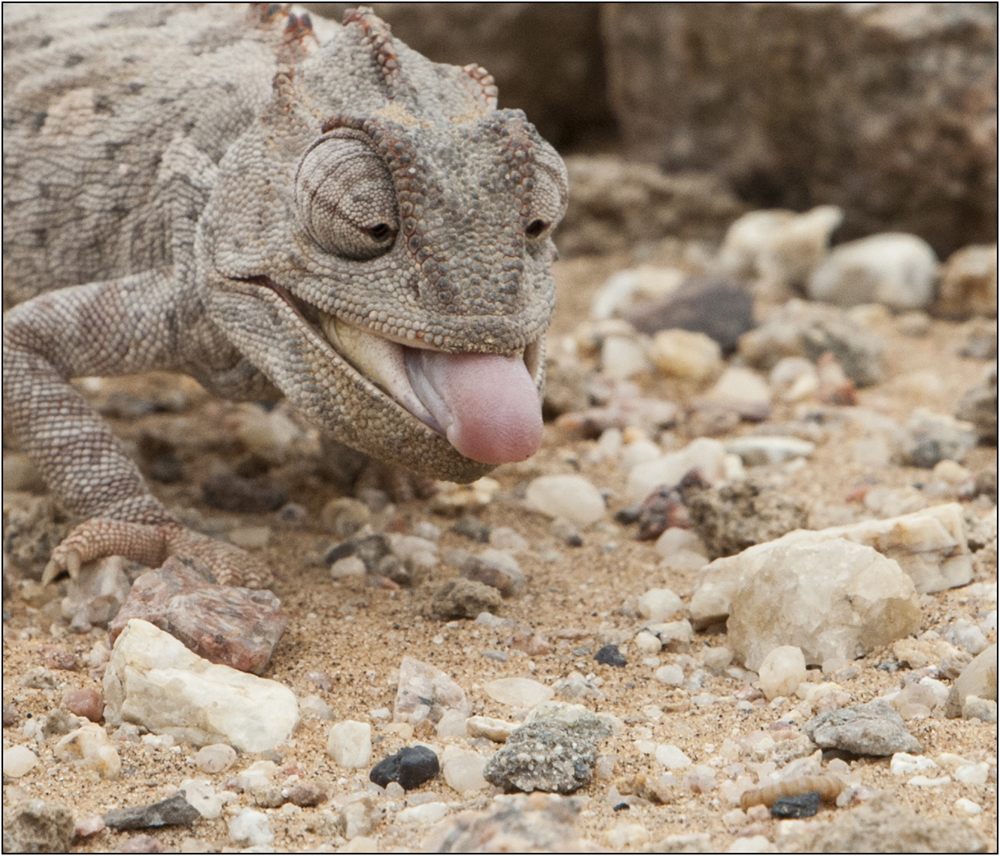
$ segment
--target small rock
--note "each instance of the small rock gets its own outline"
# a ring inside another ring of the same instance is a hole
[[[374,841],[365,844],[363,837],[371,835],[377,828],[384,815],[384,808],[377,803],[374,797],[367,795],[356,798],[341,808],[337,822],[340,833],[349,841],[355,842],[360,841],[364,843],[357,849],[362,852],[371,852],[375,850]]]
[[[201,817],[197,809],[188,803],[183,792],[179,791],[170,797],[153,804],[111,810],[101,816],[107,826],[118,831],[154,827],[181,825],[189,825]]]
[[[333,725],[329,733],[326,750],[328,755],[341,767],[356,769],[368,767],[372,753],[371,727],[368,723],[346,720]]]
[[[484,789],[489,786],[483,775],[487,760],[474,751],[462,749],[453,745],[449,745],[445,749],[441,759],[443,772],[445,780],[450,787],[459,793],[464,794]]]
[[[782,819],[811,817],[817,814],[821,803],[821,794],[817,791],[813,791],[794,796],[779,797],[771,806],[770,813],[772,817]]]
[[[532,481],[526,490],[525,501],[528,508],[542,513],[552,518],[563,518],[577,526],[587,526],[603,518],[606,513],[604,499],[596,487],[583,477],[570,475],[541,476]]]
[[[617,645],[610,644],[604,646],[597,651],[593,658],[599,663],[617,667],[623,667],[627,664],[627,660],[620,652]]]
[[[397,782],[406,790],[412,790],[437,775],[441,771],[437,755],[427,746],[415,746],[405,747],[395,754],[379,762],[371,771],[369,777],[371,781],[382,787],[393,781]]]
[[[444,514],[455,514],[484,507],[490,503],[495,495],[500,489],[500,483],[490,477],[483,477],[468,485],[459,485],[449,482],[436,482],[437,491],[431,499],[430,506],[432,511]]]
[[[121,770],[121,760],[104,729],[99,725],[91,723],[69,733],[59,740],[54,749],[55,757],[63,761],[72,761],[82,768],[95,771],[101,778],[117,778]]]
[[[771,650],[759,665],[760,687],[768,701],[781,696],[791,696],[805,679],[807,674],[805,658],[800,648],[793,646],[780,646]]]
[[[230,746],[220,743],[203,746],[194,756],[195,765],[200,771],[211,774],[221,773],[229,769],[235,762],[237,758],[237,752]]]
[[[495,612],[500,609],[502,597],[497,589],[483,583],[459,578],[445,582],[436,589],[430,607],[431,617],[441,621],[465,618],[473,619],[483,612]]]
[[[469,738],[485,737],[497,743],[506,742],[516,725],[506,721],[483,716],[471,716],[466,721]]]
[[[445,710],[435,727],[435,734],[440,738],[465,738],[468,734],[466,722],[467,722],[467,716],[463,711],[455,710]]]
[[[264,752],[288,740],[299,717],[295,696],[286,686],[199,658],[172,636],[142,620],[132,618],[118,637],[104,676],[105,718],[111,726],[119,726],[126,720],[142,725],[153,733],[166,734],[200,745],[222,742],[248,752]],[[171,705],[164,705],[164,698],[171,699]]]
[[[670,744],[662,744],[656,747],[654,755],[658,763],[670,770],[684,769],[692,765],[692,760],[677,746]]]
[[[490,682],[484,685],[483,689],[489,697],[496,701],[513,707],[530,708],[553,698],[555,692],[552,688],[533,680],[524,678],[502,678]]]
[[[937,763],[932,759],[922,755],[914,755],[904,752],[893,753],[890,763],[890,772],[897,776],[910,776],[915,773],[938,768]]]
[[[276,511],[288,502],[288,492],[264,480],[246,479],[233,475],[220,474],[207,478],[201,485],[203,501],[210,507],[229,512],[252,514],[263,514]]]
[[[625,379],[649,370],[649,366],[644,349],[640,343],[627,336],[611,335],[604,338],[601,351],[601,372],[608,377],[618,379]]]
[[[14,725],[18,723],[20,717],[18,709],[13,705],[4,703],[2,706],[2,727],[6,728]]]
[[[663,588],[655,588],[647,591],[639,598],[637,608],[641,618],[655,622],[661,622],[682,609],[683,604],[679,596],[669,589]]]
[[[265,847],[274,842],[275,836],[266,813],[248,808],[244,808],[229,824],[229,841],[236,846],[245,848],[254,847]]]
[[[738,455],[747,466],[771,465],[779,464],[796,457],[809,457],[815,450],[815,444],[793,437],[771,436],[745,436],[726,442],[726,448],[729,453]]]
[[[61,604],[62,616],[70,621],[71,629],[77,632],[88,632],[92,626],[107,627],[109,623],[120,611],[130,592],[131,584],[125,572],[125,559],[113,556],[99,561],[94,565],[85,565],[76,579],[69,582],[66,595]]]
[[[12,806],[4,811],[3,826],[3,850],[7,853],[67,853],[73,842],[75,824],[70,809],[58,802],[39,799],[31,799]]]
[[[893,309],[916,309],[925,307],[933,300],[938,261],[933,248],[918,236],[899,233],[884,233],[840,245],[814,270],[808,280],[807,293],[811,299],[846,306],[876,302]]]
[[[80,689],[68,689],[63,693],[61,705],[75,715],[85,717],[92,722],[97,722],[103,717],[103,695],[95,688],[89,687]]]
[[[997,245],[972,245],[963,248],[952,254],[944,264],[936,309],[942,315],[953,318],[962,318],[974,315],[996,318],[998,302],[997,293]]]
[[[537,790],[562,793],[570,793],[589,783],[593,775],[593,767],[597,759],[597,747],[592,737],[554,721],[544,721],[522,725],[514,730],[503,747],[488,762],[483,773],[486,780],[499,787],[529,792]]]
[[[684,681],[684,673],[682,667],[674,664],[670,664],[658,668],[654,673],[654,678],[668,686],[681,686]]]
[[[962,718],[966,720],[977,719],[983,722],[992,723],[996,723],[998,716],[998,706],[996,701],[987,699],[983,699],[974,695],[970,695],[966,697],[962,710]]]
[[[504,599],[522,594],[527,589],[527,580],[514,558],[498,550],[489,550],[478,556],[469,556],[462,564],[461,578],[471,580],[495,588]]]
[[[341,497],[330,500],[324,507],[321,512],[320,518],[325,528],[338,538],[343,539],[350,538],[371,519],[371,511],[368,506],[358,500],[347,497]]]
[[[153,836],[142,834],[138,835],[129,837],[121,846],[118,851],[122,853],[160,853],[165,851],[162,842]]]
[[[728,366],[713,386],[705,395],[704,400],[711,402],[729,405],[736,409],[743,417],[758,421],[767,417],[770,411],[771,391],[766,379],[751,369],[735,366]]]
[[[4,778],[20,778],[32,770],[38,764],[39,759],[31,749],[24,745],[15,745],[3,750],[2,762]]]
[[[678,329],[660,330],[655,335],[649,350],[649,357],[658,370],[664,375],[682,378],[698,382],[714,377],[722,371],[721,349],[718,343],[703,333]]]
[[[111,639],[115,640],[131,619],[142,619],[164,630],[198,655],[209,661],[256,674],[265,671],[275,647],[282,636],[288,620],[278,599],[269,591],[219,585],[210,581],[200,568],[186,564],[176,557],[169,557],[161,568],[147,572],[137,579],[125,604],[110,625]]]
[[[974,424],[957,420],[949,416],[930,412],[918,407],[907,422],[900,440],[900,453],[903,463],[929,469],[945,459],[961,462],[965,456],[977,444],[977,433]]]
[[[667,529],[686,529],[689,525],[689,518],[681,486],[662,485],[645,498],[638,513],[638,531],[636,536],[638,540],[650,540],[659,538]],[[699,471],[695,470],[685,475],[681,481],[682,485],[687,480],[700,479]]]
[[[307,782],[298,782],[289,789],[287,793],[287,802],[300,807],[314,807],[319,805],[328,800],[328,795],[324,789],[314,784]]]
[[[405,808],[396,815],[395,820],[400,823],[416,823],[427,824],[436,823],[445,817],[448,813],[448,806],[440,802],[431,802]]]
[[[27,455],[18,453],[4,453],[2,465],[2,471],[4,490],[11,491],[26,491],[42,493],[46,490],[45,483],[37,469]]]
[[[206,779],[187,779],[182,782],[179,789],[183,793],[186,800],[204,819],[213,820],[220,816],[225,802],[224,797],[217,793],[211,782]]]
[[[468,718],[472,712],[472,705],[459,685],[440,669],[410,657],[403,657],[400,667],[399,680],[393,713],[393,722],[407,722],[414,726],[426,718],[435,724],[441,720],[446,711],[455,711]]]
[[[923,751],[920,743],[908,731],[899,713],[883,700],[877,699],[869,703],[826,712],[808,721],[803,728],[806,735],[822,748],[834,748],[860,755],[888,756],[900,752],[919,754]]]
[[[661,486],[672,487],[679,485],[687,474],[697,469],[702,479],[710,485],[724,481],[726,476],[726,450],[721,442],[701,436],[679,451],[666,454],[654,460],[634,466],[628,476],[626,492],[629,501],[642,502]]]
[[[995,362],[986,371],[982,380],[967,390],[960,401],[956,410],[956,417],[975,426],[978,438],[982,442],[996,444],[998,435],[998,412],[997,403],[998,399],[997,366]]]

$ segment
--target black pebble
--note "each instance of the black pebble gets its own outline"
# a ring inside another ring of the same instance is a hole
[[[609,644],[598,650],[593,658],[599,663],[619,667],[623,667],[627,664],[627,660],[620,652],[617,646],[613,644]]]
[[[771,817],[784,819],[812,817],[817,814],[821,800],[821,795],[817,790],[796,796],[782,797],[776,800],[771,809]]]
[[[626,802],[622,802],[617,804],[613,807],[613,811],[617,812],[630,809],[630,804]]]
[[[440,770],[438,758],[432,750],[423,746],[405,747],[395,754],[379,762],[371,771],[369,777],[371,781],[384,788],[391,782],[396,781],[407,791],[415,788],[437,775]]]

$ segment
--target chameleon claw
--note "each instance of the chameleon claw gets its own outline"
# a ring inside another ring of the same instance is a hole
[[[59,574],[62,569],[60,565],[53,559],[48,562],[43,571],[40,582],[44,586],[52,582]]]
[[[79,551],[72,549],[68,551],[66,558],[66,569],[70,577],[75,581],[78,579],[81,566],[81,557]]]

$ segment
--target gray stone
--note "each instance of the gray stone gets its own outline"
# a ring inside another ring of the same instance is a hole
[[[431,617],[441,621],[447,621],[455,619],[473,619],[483,612],[495,612],[500,609],[502,598],[500,592],[495,588],[482,582],[461,578],[450,580],[442,584],[435,590],[430,607]]]
[[[39,799],[31,799],[4,809],[3,822],[3,852],[8,853],[64,853],[69,851],[74,835],[74,820],[70,809],[58,802]]]
[[[995,241],[997,185],[996,146],[992,130],[996,109],[996,18],[993,8],[971,4],[756,4],[703,7],[684,4],[626,4],[604,8],[602,19],[611,106],[620,124],[627,156],[677,171],[712,169],[725,176],[742,197],[756,204],[804,210],[815,198],[842,207],[846,215],[841,241],[893,228],[922,235],[943,255],[974,241]]]
[[[888,756],[898,752],[921,754],[923,750],[920,742],[909,733],[900,714],[881,698],[868,703],[825,712],[808,721],[803,728],[806,735],[822,748],[833,748],[860,755]]]
[[[977,443],[977,429],[972,423],[957,420],[947,415],[934,413],[918,407],[906,424],[900,442],[900,455],[904,464],[930,469],[943,460],[962,461],[966,455]]]
[[[393,714],[393,722],[408,722],[414,726],[424,719],[428,719],[433,723],[439,722],[446,711],[456,711],[467,717],[472,714],[472,705],[459,685],[443,671],[431,665],[410,657],[403,657],[400,665],[399,680]]]
[[[503,747],[488,762],[483,772],[484,777],[491,783],[508,790],[515,789],[527,792],[538,790],[550,792],[570,793],[588,784],[593,776],[593,767],[597,759],[597,748],[592,736],[551,720],[524,725],[514,730]]]
[[[183,792],[179,791],[170,797],[156,803],[111,810],[101,816],[107,826],[120,831],[143,828],[184,825],[189,825],[201,817],[200,812],[188,802]]]
[[[998,435],[998,398],[997,365],[995,361],[985,372],[982,380],[968,389],[963,396],[956,409],[956,417],[975,426],[980,441],[996,444]]]
[[[961,318],[976,315],[996,319],[998,308],[997,244],[968,246],[958,250],[948,258],[942,271],[938,300],[935,307],[936,312],[946,317]]]
[[[963,670],[952,686],[945,707],[946,717],[955,718],[962,716],[966,700],[971,696],[997,702],[997,645],[994,643],[976,656]]]

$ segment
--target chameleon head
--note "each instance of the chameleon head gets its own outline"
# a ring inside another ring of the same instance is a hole
[[[227,154],[199,231],[199,261],[209,282],[211,315],[243,353],[319,426],[362,451],[413,470],[458,481],[473,480],[496,464],[526,459],[537,450],[542,434],[540,395],[544,377],[544,334],[554,308],[551,231],[564,213],[569,188],[563,162],[519,111],[497,110],[493,81],[481,68],[437,66],[390,37],[387,27],[369,12],[348,13],[347,26],[295,69],[279,72],[262,119]]]

